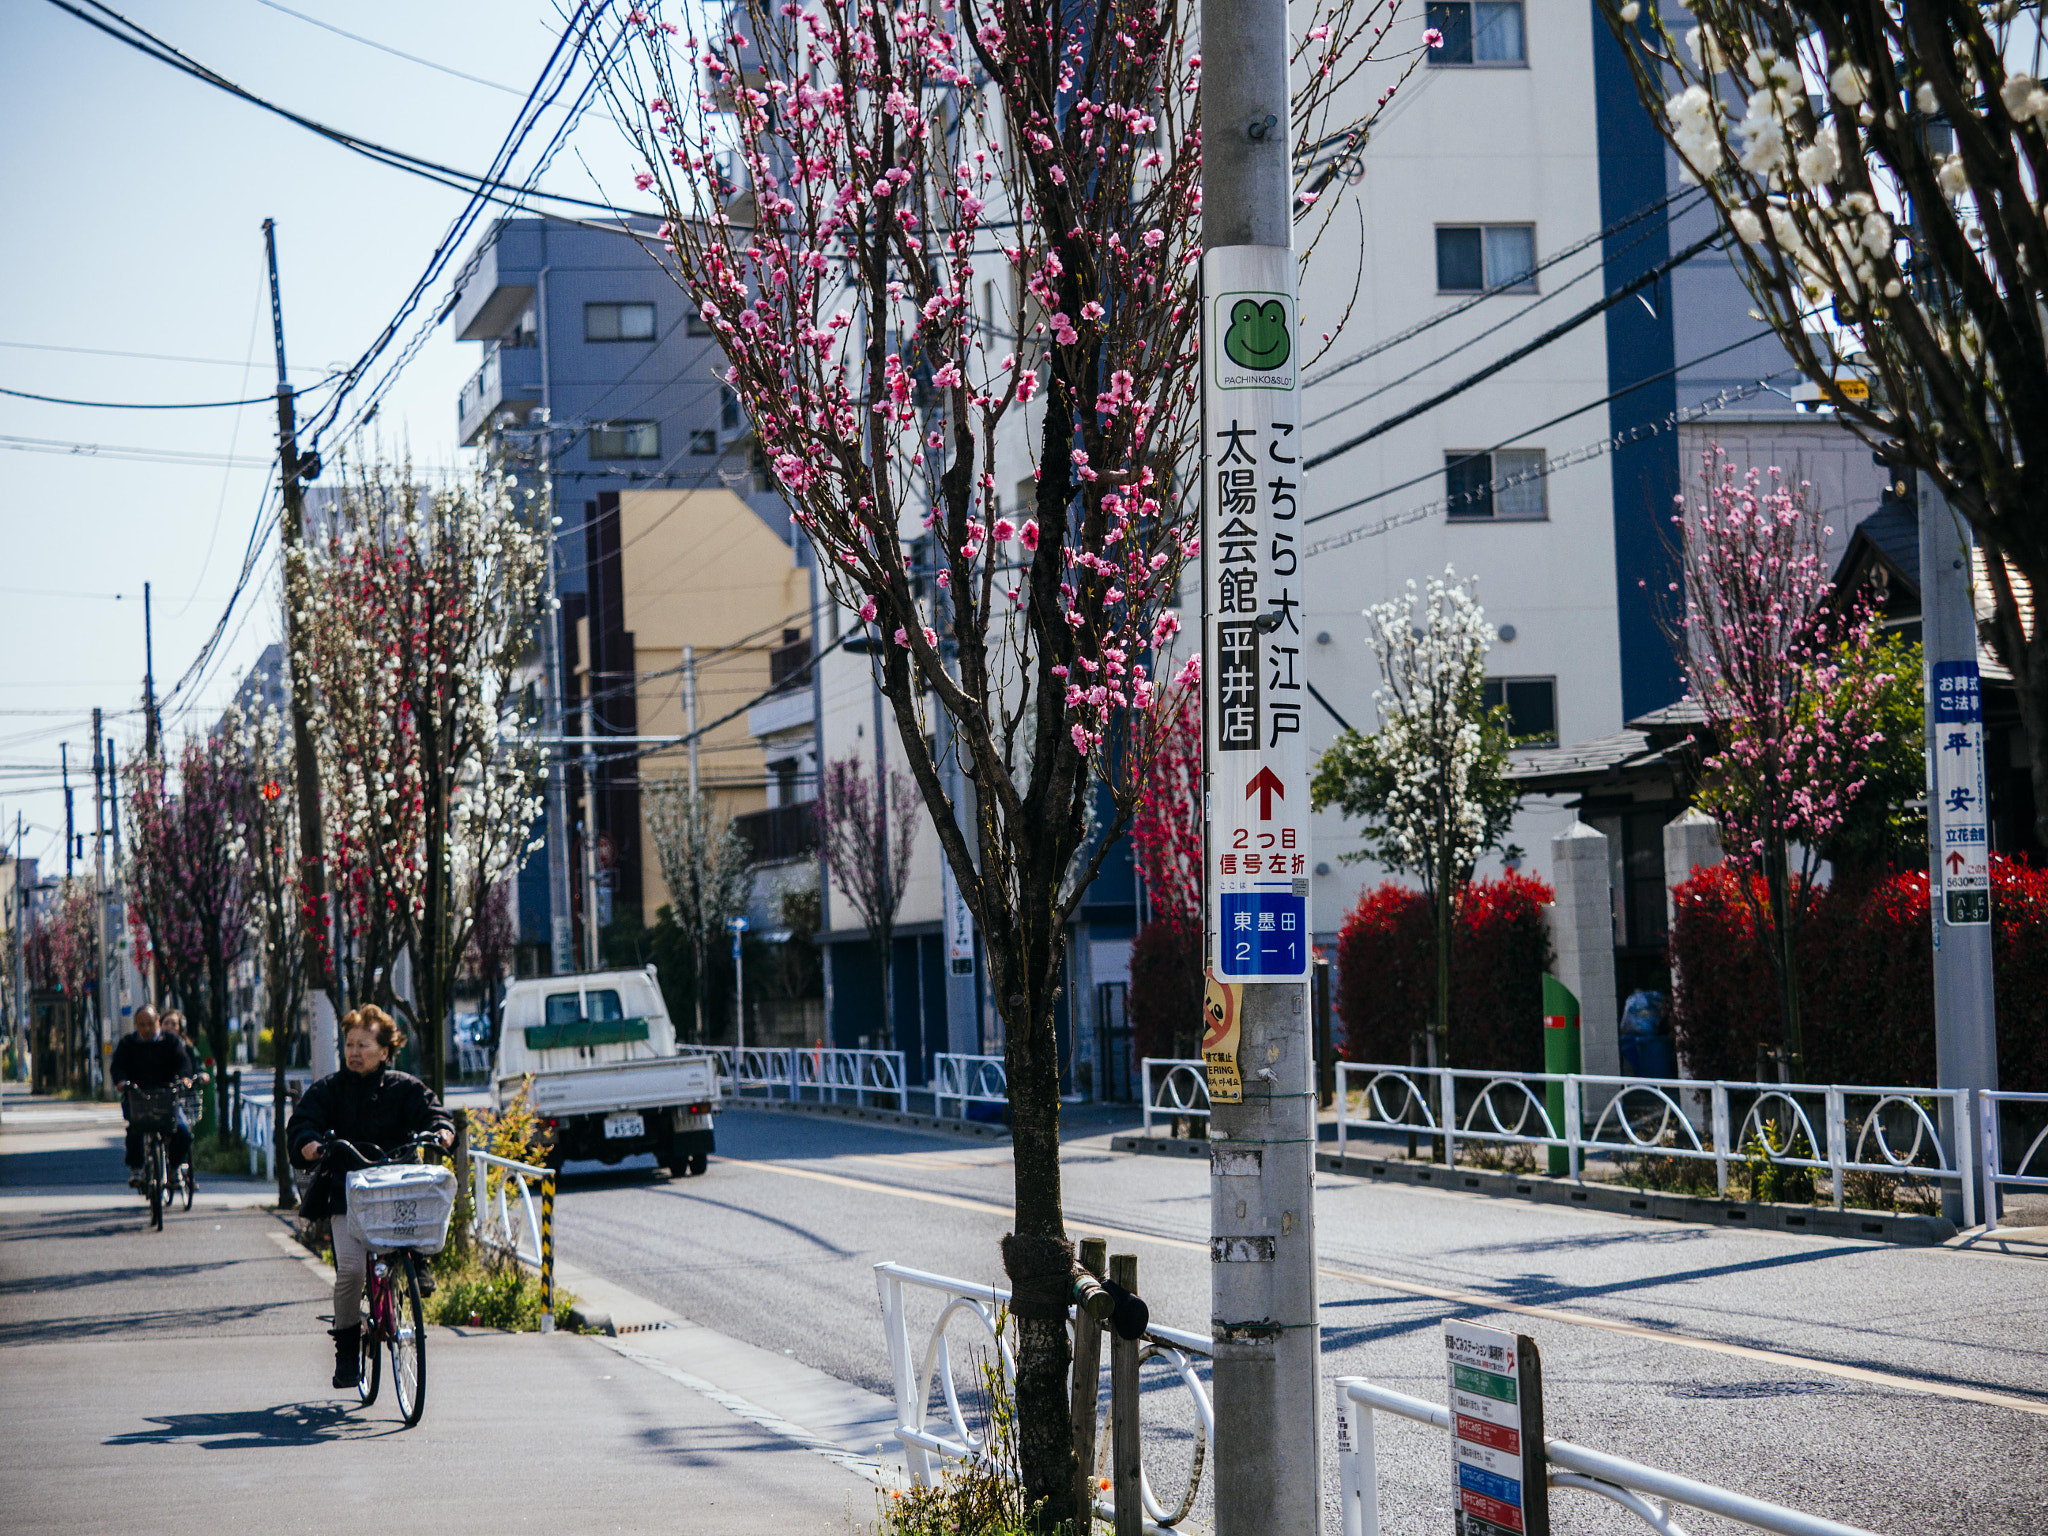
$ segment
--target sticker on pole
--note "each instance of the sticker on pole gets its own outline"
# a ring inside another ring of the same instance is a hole
[[[1935,787],[1940,838],[1937,856],[1942,915],[1948,925],[1987,925],[1990,921],[1990,889],[1988,817],[1980,677],[1975,660],[1936,663],[1933,672]]]
[[[1303,602],[1298,335],[1294,256],[1285,248],[1240,246],[1209,250],[1203,257],[1204,324],[1203,457],[1204,722],[1208,776],[1205,886],[1209,973],[1228,981],[1304,981],[1312,963],[1308,895],[1308,771],[1303,719],[1307,694],[1300,617]]]
[[[1540,1364],[1534,1341],[1525,1336],[1462,1321],[1444,1324],[1450,1394],[1453,1503],[1457,1536],[1549,1536]]]
[[[1201,1047],[1210,1103],[1242,1103],[1242,1080],[1238,1064],[1243,994],[1242,985],[1223,981],[1211,974],[1206,980],[1203,1019],[1204,1032]]]

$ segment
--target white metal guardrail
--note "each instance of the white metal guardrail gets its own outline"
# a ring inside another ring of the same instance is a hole
[[[2005,1104],[2028,1104],[2048,1107],[2048,1093],[2033,1093],[1979,1090],[1982,1161],[1985,1176],[1987,1225],[1991,1224],[1996,1212],[1998,1191],[2008,1188],[2048,1189],[2048,1123],[2044,1126],[2012,1164],[2012,1170],[2007,1173],[2002,1152],[2000,1111]]]
[[[1144,1135],[1151,1136],[1155,1117],[1171,1123],[1172,1119],[1192,1117],[1207,1119],[1210,1113],[1210,1101],[1204,1063],[1198,1059],[1158,1058],[1145,1057],[1141,1061],[1142,1113]]]
[[[275,1177],[274,1115],[275,1111],[273,1100],[238,1097],[237,1102],[237,1133],[248,1152],[250,1176],[260,1173],[265,1177]]]
[[[965,1119],[969,1103],[1007,1105],[1009,1100],[1005,1062],[1002,1056],[939,1053],[934,1055],[934,1073],[931,1085],[935,1115],[945,1118],[949,1102],[958,1104],[957,1116]]]
[[[1978,1201],[1966,1091],[1850,1085],[1821,1085],[1481,1071],[1341,1062],[1337,1065],[1338,1155],[1345,1155],[1350,1132],[1364,1130],[1412,1135],[1439,1141],[1448,1166],[1460,1142],[1566,1149],[1572,1178],[1580,1178],[1587,1155],[1675,1157],[1714,1164],[1717,1189],[1726,1196],[1729,1167],[1761,1155],[1777,1166],[1830,1174],[1835,1209],[1843,1208],[1846,1173],[1915,1177],[1961,1188],[1965,1227],[1975,1226]],[[1944,1135],[1932,1106],[1946,1098],[1951,1106],[1951,1131]],[[1550,1087],[1561,1089],[1563,1124],[1555,1124],[1547,1103]],[[1605,1094],[1597,1115],[1587,1110]]]
[[[753,1093],[774,1101],[839,1103],[847,1095],[858,1105],[868,1098],[894,1100],[898,1111],[909,1111],[905,1053],[898,1051],[814,1047],[734,1049],[720,1046],[688,1045],[677,1048],[680,1055],[709,1058],[715,1062],[722,1094],[738,1099]]]
[[[949,1328],[956,1318],[970,1321],[975,1341],[993,1352],[1006,1384],[1014,1384],[1015,1362],[1006,1340],[998,1333],[996,1313],[1009,1303],[1007,1289],[936,1275],[891,1263],[874,1266],[889,1353],[897,1419],[895,1436],[904,1449],[907,1470],[918,1487],[932,1487],[945,1462],[982,1459],[992,1454],[985,1434],[974,1431],[955,1380]],[[1203,1468],[1215,1462],[1215,1422],[1210,1396],[1197,1362],[1209,1360],[1212,1346],[1205,1336],[1156,1325],[1146,1328],[1139,1359],[1164,1359],[1190,1395],[1202,1437],[1189,1482],[1175,1509],[1160,1502],[1140,1462],[1138,1486],[1148,1533],[1170,1533],[1193,1509]],[[914,1347],[907,1303],[910,1292],[934,1293],[941,1308],[921,1351]],[[934,1426],[930,1415],[935,1390],[944,1403],[944,1420]],[[1098,1501],[1096,1513],[1113,1521],[1114,1508]],[[1096,1437],[1105,1454],[1111,1438],[1105,1428]]]
[[[1661,1536],[1686,1536],[1673,1517],[1673,1505],[1681,1505],[1779,1536],[1872,1536],[1869,1532],[1567,1442],[1545,1438],[1549,1487],[1577,1489],[1604,1497],[1632,1513]],[[1335,1379],[1342,1530],[1345,1536],[1381,1536],[1373,1420],[1376,1412],[1385,1412],[1448,1431],[1452,1420],[1447,1408],[1388,1389],[1356,1376]]]
[[[552,1224],[556,1177],[551,1169],[473,1150],[468,1155],[473,1183],[471,1233],[477,1241],[505,1252],[538,1270],[543,1288],[542,1332],[553,1332],[555,1295]]]

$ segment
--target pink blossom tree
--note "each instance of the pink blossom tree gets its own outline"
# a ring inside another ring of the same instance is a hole
[[[1701,494],[1679,512],[1684,581],[1677,647],[1690,694],[1705,714],[1706,751],[1697,802],[1719,820],[1729,863],[1763,878],[1739,882],[1759,932],[1769,932],[1768,951],[1780,988],[1783,1060],[1796,1080],[1803,1056],[1798,995],[1797,941],[1812,902],[1820,853],[1862,788],[1883,737],[1877,726],[1890,675],[1843,664],[1873,643],[1877,618],[1865,600],[1841,598],[1831,587],[1822,547],[1829,530],[1805,501],[1805,486],[1786,483],[1779,470],[1739,472],[1716,444],[1702,455]]]
[[[834,879],[861,915],[876,955],[882,1000],[881,1047],[892,1048],[895,1017],[892,954],[895,919],[907,890],[909,864],[922,807],[917,787],[905,773],[890,771],[882,783],[871,779],[859,755],[851,754],[827,763],[815,812],[827,864]]]
[[[1201,67],[1191,11],[1176,0],[948,0],[900,8],[743,0],[697,39],[648,8],[628,13],[626,48],[608,56],[612,106],[644,158],[637,184],[667,209],[660,240],[677,280],[725,352],[726,377],[835,598],[873,629],[873,665],[940,848],[978,925],[1005,1041],[1015,1168],[1015,1231],[1002,1247],[1017,1304],[1019,1449],[1024,1496],[1047,1528],[1076,1519],[1063,1300],[1073,1261],[1062,1217],[1056,1012],[1073,912],[1136,811],[1148,752],[1131,719],[1152,707],[1184,562],[1195,550]],[[1319,230],[1334,216],[1374,117],[1423,53],[1412,48],[1375,91],[1360,75],[1398,0],[1335,1],[1299,37],[1291,118],[1300,217]],[[967,780],[966,806],[955,807],[939,742]],[[1010,505],[997,468],[1032,471]]]

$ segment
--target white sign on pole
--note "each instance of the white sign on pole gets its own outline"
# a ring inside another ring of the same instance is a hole
[[[954,975],[972,975],[974,971],[974,937],[973,916],[948,860],[941,857],[941,868],[945,934],[949,972]]]
[[[1459,1320],[1444,1324],[1450,1392],[1453,1503],[1457,1536],[1549,1536],[1539,1363],[1533,1342],[1524,1336]]]
[[[1300,616],[1303,598],[1301,432],[1295,258],[1283,247],[1239,246],[1208,250],[1203,257],[1203,661],[1207,782],[1206,889],[1207,970],[1232,982],[1300,982],[1310,973],[1308,777],[1304,716],[1307,694]]]
[[[1980,678],[1975,660],[1937,663],[1933,666],[1935,738],[1930,745],[1935,759],[1941,917],[1950,925],[1990,923],[1990,888],[1987,784],[1985,771]]]

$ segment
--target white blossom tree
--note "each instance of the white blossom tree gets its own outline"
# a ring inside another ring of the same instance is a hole
[[[1343,731],[1317,762],[1311,788],[1311,804],[1365,820],[1364,847],[1346,860],[1372,859],[1418,877],[1433,910],[1438,985],[1429,1064],[1448,1063],[1452,922],[1458,893],[1470,882],[1479,855],[1500,842],[1510,825],[1518,797],[1505,777],[1511,738],[1505,709],[1484,704],[1485,665],[1492,633],[1470,579],[1461,583],[1449,567],[1421,588],[1409,580],[1406,595],[1363,610],[1382,680],[1374,695],[1380,723],[1377,734]]]
[[[712,796],[703,791],[693,794],[684,783],[671,780],[645,785],[643,800],[645,824],[670,898],[670,909],[692,955],[696,1040],[703,1044],[708,1038],[705,1014],[709,966],[725,939],[728,921],[746,910],[753,875],[749,848],[731,818],[718,816]]]
[[[1736,264],[1765,318],[1801,369],[1860,436],[1930,475],[1985,547],[1993,611],[1985,633],[2013,674],[2031,757],[2038,835],[2048,839],[2048,633],[2023,593],[2048,591],[2048,238],[2041,201],[2048,174],[2048,87],[2021,64],[2039,68],[2040,5],[1939,3],[1934,0],[1697,0],[1687,11],[1638,0],[1600,0],[1654,121],[1735,235]]]
[[[328,520],[291,556],[286,575],[303,621],[293,676],[306,679],[322,784],[329,874],[338,930],[337,959],[349,999],[391,1007],[407,1018],[420,1042],[424,1074],[437,1093],[445,1087],[445,1033],[462,956],[490,889],[516,871],[539,811],[539,767],[517,691],[540,616],[548,543],[531,510],[519,504],[510,480],[492,471],[428,490],[410,472],[381,465],[362,468],[343,485]],[[401,954],[412,959],[412,995],[400,993],[395,972]]]

